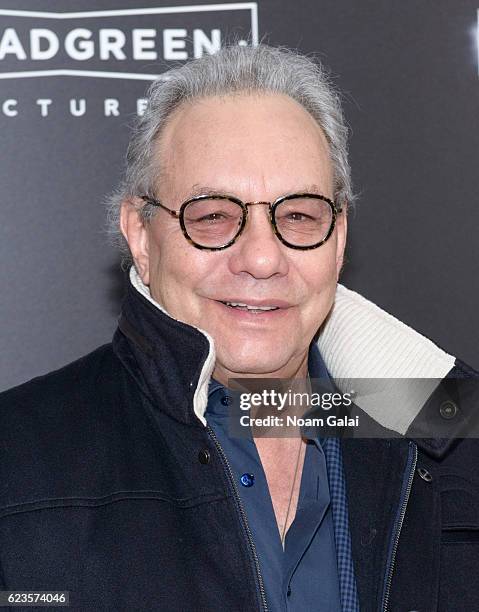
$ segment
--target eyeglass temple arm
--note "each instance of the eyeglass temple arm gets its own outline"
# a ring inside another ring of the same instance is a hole
[[[166,211],[172,216],[176,218],[179,216],[179,212],[171,209],[167,207],[157,200],[148,196],[144,195],[140,196],[140,198],[146,202],[154,206],[160,207]]]

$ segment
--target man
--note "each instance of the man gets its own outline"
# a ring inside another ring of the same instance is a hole
[[[346,240],[348,204],[352,201],[345,128],[339,101],[320,67],[296,53],[261,45],[256,48],[231,47],[168,72],[168,80],[152,84],[148,109],[131,137],[125,181],[111,200],[110,219],[120,230],[132,264],[128,290],[114,341],[63,369],[4,393],[0,402],[0,584],[4,590],[69,591],[71,608],[82,610],[479,610],[479,585],[474,577],[478,561],[479,447],[474,439],[457,440],[469,411],[477,407],[476,387],[460,385],[456,379],[472,380],[478,374],[359,295],[337,284]],[[340,439],[315,436],[234,438],[225,425],[230,403],[229,380],[237,377],[303,379],[309,378],[360,379],[392,379],[379,410],[366,401],[357,409],[376,426],[373,439]],[[436,379],[434,386],[409,385],[414,393],[397,394],[396,379]],[[432,430],[442,436],[424,438]]]

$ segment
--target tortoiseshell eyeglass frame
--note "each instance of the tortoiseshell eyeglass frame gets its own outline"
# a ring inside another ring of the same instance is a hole
[[[274,202],[258,201],[244,203],[239,199],[233,196],[217,194],[212,195],[206,194],[195,196],[185,201],[181,206],[179,210],[174,210],[167,207],[158,200],[146,195],[139,196],[142,200],[151,205],[161,208],[167,212],[173,217],[179,219],[180,225],[185,238],[195,247],[202,250],[217,251],[225,249],[234,244],[245,228],[248,216],[248,207],[252,205],[268,205],[269,209],[269,218],[274,232],[278,239],[286,246],[293,249],[305,251],[315,249],[321,246],[329,239],[333,232],[335,227],[337,216],[341,213],[343,209],[335,205],[334,201],[320,194],[308,193],[298,193],[279,197]],[[219,199],[228,200],[236,204],[242,209],[242,220],[238,227],[238,230],[235,236],[225,244],[217,247],[211,247],[202,245],[195,242],[189,235],[184,222],[184,212],[186,208],[190,203],[206,199]],[[325,237],[320,241],[312,245],[308,245],[304,246],[292,244],[285,240],[279,231],[276,224],[275,212],[278,206],[283,202],[295,198],[308,198],[321,199],[330,206],[332,214],[330,227]]]

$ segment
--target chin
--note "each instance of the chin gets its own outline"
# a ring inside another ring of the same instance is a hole
[[[246,377],[250,375],[269,377],[271,374],[280,370],[287,370],[290,362],[290,352],[279,353],[276,346],[276,351],[272,352],[265,347],[255,346],[253,350],[249,351],[240,349],[236,352],[228,350],[226,351],[218,349],[217,354],[217,360],[225,369],[239,377]]]

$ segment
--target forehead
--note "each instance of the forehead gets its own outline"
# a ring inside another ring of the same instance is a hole
[[[237,94],[221,97],[210,97],[183,104],[173,113],[162,133],[157,152],[157,158],[160,169],[161,179],[158,191],[164,197],[175,198],[177,202],[197,193],[198,189],[208,188],[234,194],[241,198],[270,199],[290,192],[308,190],[314,184],[323,195],[332,197],[333,175],[328,143],[321,129],[313,118],[299,103],[282,94]]]

